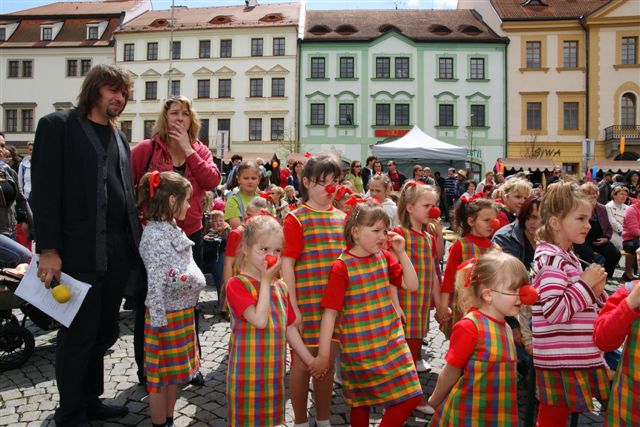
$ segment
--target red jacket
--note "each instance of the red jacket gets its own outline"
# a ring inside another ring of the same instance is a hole
[[[193,193],[190,199],[190,207],[184,221],[177,222],[188,236],[202,229],[202,203],[206,191],[213,190],[220,181],[220,174],[218,168],[213,164],[211,152],[207,146],[196,140],[193,145],[194,153],[186,158],[185,178],[189,180],[193,188]],[[156,135],[154,136],[155,148],[151,154],[152,140],[143,140],[131,149],[131,160],[134,183],[138,184],[142,176],[147,172],[156,170],[160,172],[173,171],[173,160],[165,142]],[[148,163],[148,170],[144,170]]]

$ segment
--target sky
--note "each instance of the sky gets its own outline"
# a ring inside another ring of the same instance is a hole
[[[457,4],[457,0],[306,0],[306,6],[307,10],[329,9],[393,9],[397,7],[399,9],[454,9]],[[35,7],[55,2],[54,0],[0,0],[0,14],[4,14]],[[174,0],[176,5],[192,7],[204,7],[230,5],[244,5],[244,0]],[[172,5],[172,0],[152,0],[153,9],[167,9]],[[258,4],[277,3],[281,3],[290,2],[287,0],[258,0]]]

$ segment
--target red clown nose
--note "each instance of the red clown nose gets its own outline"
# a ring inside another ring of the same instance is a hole
[[[335,192],[337,188],[336,185],[332,184],[330,184],[325,186],[325,191],[330,194],[336,193]]]
[[[267,267],[270,268],[277,263],[278,259],[276,256],[270,254],[265,256],[265,260],[267,264]]]
[[[520,300],[523,304],[528,305],[532,305],[537,302],[538,298],[538,291],[530,285],[528,284],[520,288],[519,293]]]
[[[429,218],[434,219],[440,218],[441,214],[441,210],[438,207],[434,206],[429,209],[428,214]]]
[[[490,227],[494,230],[498,230],[500,228],[501,224],[499,219],[497,218],[492,218],[489,223]]]

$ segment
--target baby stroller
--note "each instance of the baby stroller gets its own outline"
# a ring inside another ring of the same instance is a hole
[[[13,295],[24,273],[16,269],[6,268],[0,270],[0,371],[15,369],[25,363],[33,353],[35,346],[34,336],[25,326],[27,318],[40,328],[47,331],[56,329],[60,327],[59,323],[32,305]],[[24,314],[21,322],[11,311],[17,308]]]

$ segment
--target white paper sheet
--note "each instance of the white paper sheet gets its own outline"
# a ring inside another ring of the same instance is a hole
[[[37,258],[34,258],[15,292],[15,295],[25,300],[50,316],[66,327],[69,327],[83,302],[90,288],[89,284],[77,280],[62,272],[60,282],[68,286],[72,294],[71,299],[65,303],[58,303],[53,297],[50,289],[46,288],[37,276]]]

